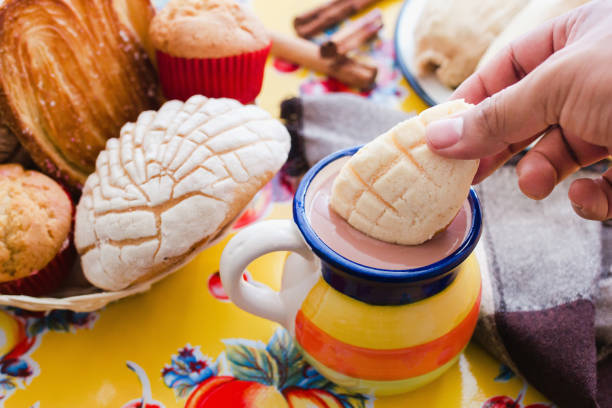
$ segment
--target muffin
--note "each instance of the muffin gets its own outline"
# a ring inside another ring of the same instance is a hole
[[[230,0],[171,0],[163,10],[154,17],[150,27],[151,41],[156,50],[158,69],[164,94],[169,99],[187,100],[191,96],[198,94],[216,98],[223,97],[233,98],[245,104],[253,101],[261,89],[266,59],[270,51],[271,41],[261,22],[251,13],[238,4]]]
[[[65,191],[54,181],[41,173],[33,171],[24,171],[20,165],[14,164],[0,165],[0,293],[38,296],[52,291],[58,287],[70,268],[73,252],[70,241],[73,207],[71,200]]]

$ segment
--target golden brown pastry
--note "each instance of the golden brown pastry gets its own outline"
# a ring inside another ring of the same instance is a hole
[[[150,24],[155,14],[155,10],[149,0],[113,0],[112,3],[120,22],[126,27],[132,30],[133,34],[137,37],[138,42],[142,45],[153,61],[155,53],[149,34]]]
[[[528,0],[428,0],[415,28],[415,61],[420,74],[434,71],[442,83],[451,88],[455,88],[473,72],[480,58],[494,38],[500,33],[512,18],[526,4]]]
[[[121,125],[136,118],[141,111],[158,107],[160,103],[158,84],[153,64],[140,39],[145,38],[153,11],[148,0],[7,0],[0,10],[0,121],[17,137],[36,163],[44,172],[78,187],[95,168],[95,159],[109,138],[118,136]]]

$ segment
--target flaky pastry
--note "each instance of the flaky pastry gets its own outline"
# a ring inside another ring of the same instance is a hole
[[[39,0],[35,1],[9,0],[0,9],[0,122],[15,135],[43,171],[74,186],[79,186],[94,169],[95,160],[107,139],[117,136],[122,125],[128,121],[134,120],[141,111],[159,107],[160,97],[155,69],[140,39],[145,38],[153,11],[148,0]]]

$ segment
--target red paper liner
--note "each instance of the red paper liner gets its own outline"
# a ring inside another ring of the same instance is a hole
[[[70,238],[66,238],[62,248],[58,254],[42,269],[26,277],[10,281],[0,283],[0,294],[39,296],[52,292],[60,287],[61,283],[68,274],[73,265],[74,258],[76,253]]]
[[[261,90],[264,73],[265,63],[270,50],[271,44],[261,50],[223,58],[190,59],[172,56],[158,50],[157,55],[158,69],[164,95],[168,99],[177,99],[185,101],[192,96],[198,94],[214,98],[225,97],[235,99],[244,104],[252,103]]]

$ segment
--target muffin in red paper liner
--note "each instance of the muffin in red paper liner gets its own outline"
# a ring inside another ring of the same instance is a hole
[[[47,176],[35,171],[25,171],[20,165],[14,164],[0,165],[0,293],[15,295],[19,294],[37,296],[51,292],[57,288],[70,270],[75,251],[71,243],[70,231],[72,227],[73,203],[61,186]]]
[[[0,294],[15,295],[41,296],[52,292],[59,288],[72,267],[76,252],[71,240],[67,237],[60,252],[45,267],[40,270],[32,272],[30,275],[23,278],[12,280],[0,283]]]
[[[256,16],[232,0],[171,0],[162,11],[155,16],[150,27],[151,41],[156,49],[158,70],[165,98],[185,100],[198,93],[213,98],[226,97],[236,99],[243,103],[251,103],[261,90],[266,60],[270,50],[271,42],[266,30]]]

